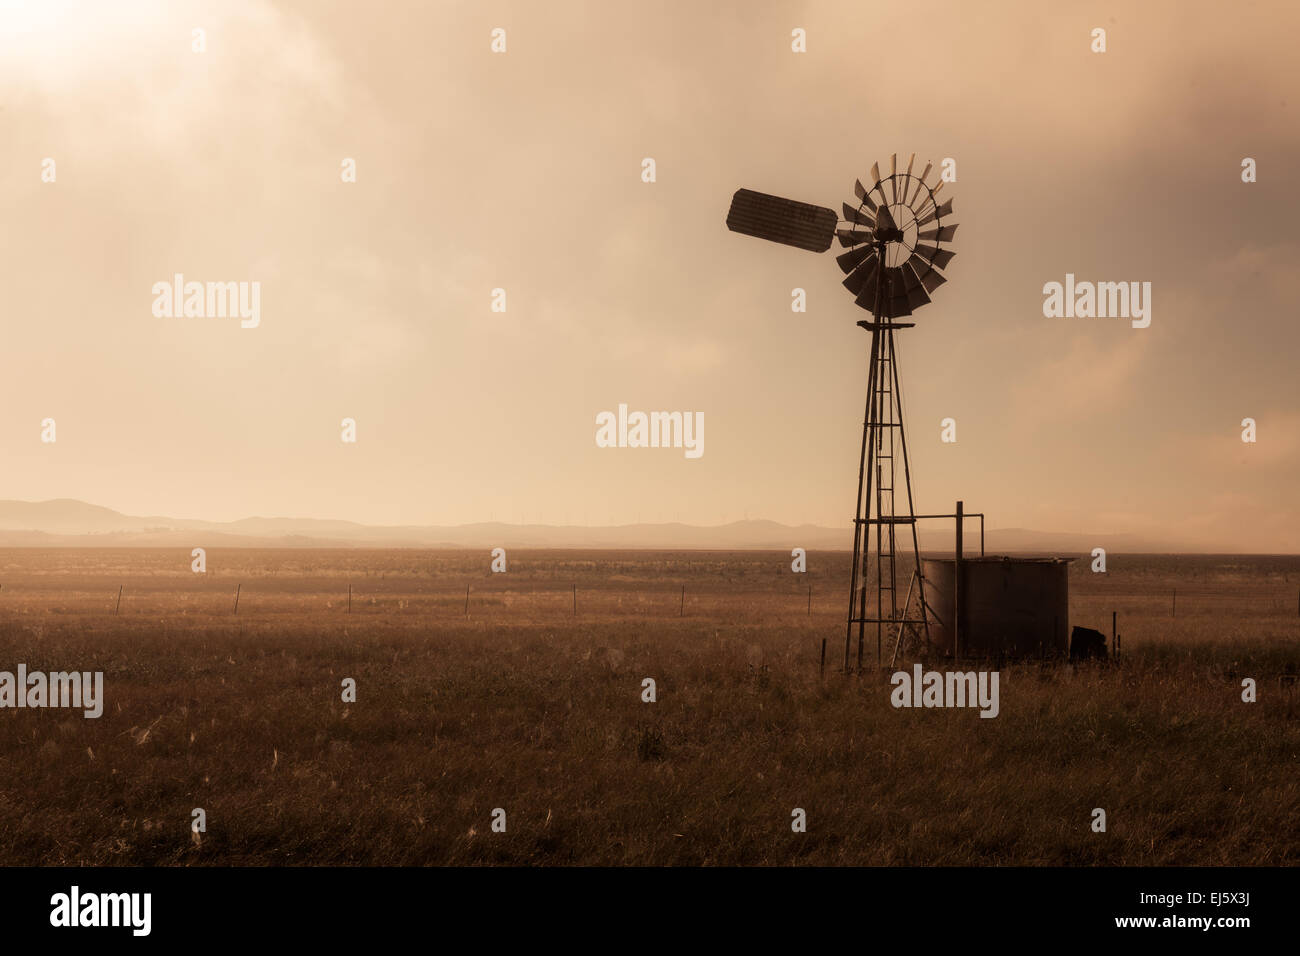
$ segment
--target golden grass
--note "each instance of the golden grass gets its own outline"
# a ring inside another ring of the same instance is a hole
[[[1292,864],[1300,860],[1300,698],[1278,679],[1298,661],[1300,559],[1112,558],[1106,578],[1072,569],[1072,622],[1109,630],[1110,609],[1119,609],[1126,659],[1119,667],[1004,666],[999,718],[981,720],[975,710],[894,710],[885,674],[816,674],[821,637],[842,652],[846,555],[810,555],[810,575],[792,575],[784,554],[511,553],[508,575],[488,575],[486,554],[464,552],[208,551],[209,576],[191,574],[188,554],[170,551],[0,551],[0,669],[104,670],[106,706],[98,721],[67,710],[0,710],[0,864],[1121,864],[1125,865]],[[197,843],[189,832],[192,808],[206,809],[208,830]],[[1241,703],[1240,680],[1258,679],[1259,703]],[[1092,808],[1107,810],[1108,833],[1090,832]],[[358,702],[340,701],[342,678],[357,679]],[[808,833],[791,833],[793,808],[807,810]],[[658,702],[642,703],[642,678],[656,679]],[[491,811],[506,809],[507,833],[491,832]],[[238,618],[231,613],[236,582],[243,583]],[[1178,618],[1169,617],[1172,588],[1179,588]],[[112,613],[119,583],[125,585],[121,614]]]

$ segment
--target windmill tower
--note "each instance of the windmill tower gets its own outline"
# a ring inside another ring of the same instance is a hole
[[[856,204],[843,203],[843,220],[831,209],[742,189],[734,194],[726,222],[729,230],[815,252],[826,252],[835,238],[847,251],[837,257],[846,288],[855,295],[855,304],[871,313],[871,320],[856,323],[872,334],[854,523],[854,542],[843,668],[849,672],[855,626],[857,633],[856,666],[860,671],[868,627],[875,629],[878,663],[882,663],[884,642],[892,635],[897,648],[909,626],[922,631],[929,643],[929,613],[925,599],[894,337],[895,330],[914,327],[914,323],[896,321],[928,303],[954,253],[942,247],[955,235],[951,201],[938,202],[943,183],[928,184],[932,163],[918,177],[913,175],[914,153],[905,172],[899,172],[895,153],[887,177],[873,163],[870,187],[855,181]],[[898,565],[900,538],[906,549],[909,537],[913,570],[905,597],[899,601]],[[867,604],[870,591],[875,593],[874,607]]]

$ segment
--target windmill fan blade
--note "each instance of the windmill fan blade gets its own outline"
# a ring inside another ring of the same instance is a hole
[[[855,299],[855,304],[874,314],[877,306],[877,296],[880,292],[879,285],[882,276],[885,283],[885,295],[879,304],[882,318],[890,318],[911,314],[908,296],[902,292],[903,274],[897,266],[885,270],[864,284]]]
[[[898,266],[888,268],[888,282],[887,289],[891,300],[904,297],[906,292],[905,283],[905,276],[902,268]]]
[[[849,221],[858,223],[870,227],[874,227],[875,223],[871,216],[856,209],[845,203],[841,205],[844,213],[844,218]]]
[[[861,203],[864,203],[870,211],[874,212],[878,205],[870,198],[869,191],[863,185],[860,180],[855,180],[855,194]]]
[[[734,193],[726,223],[731,231],[816,252],[826,251],[830,246],[838,221],[834,210],[827,208],[761,193],[741,188]]]
[[[954,251],[940,249],[936,252],[932,260],[934,267],[941,270],[945,270],[955,255]]]
[[[931,300],[924,287],[918,284],[915,288],[908,290],[906,294],[906,300],[910,310],[914,310],[919,308],[923,305],[928,304]]]
[[[939,242],[951,242],[957,228],[957,224],[947,226],[942,226],[927,230],[918,233],[918,238],[923,239],[935,240]]]
[[[911,314],[911,308],[906,294],[903,290],[903,272],[897,266],[883,271],[886,295],[881,304],[881,318],[894,318]],[[866,308],[875,309],[874,292],[869,302],[865,293],[859,296],[856,302]]]
[[[871,175],[874,183],[878,183],[881,179],[881,177],[878,163],[873,163],[871,171]]]
[[[908,292],[921,286],[920,280],[916,271],[912,265],[912,259],[917,258],[914,256],[897,268],[901,271],[902,281],[902,288]]]
[[[912,267],[919,276],[921,284],[927,293],[931,293],[947,279],[936,270],[932,268],[929,262],[914,253],[908,261],[908,265]]]
[[[920,257],[935,268],[944,269],[956,254],[948,250],[942,250],[935,246],[923,245],[917,245],[914,250],[914,254]]]
[[[879,276],[872,276],[871,281],[862,286],[862,290],[858,292],[858,297],[853,300],[854,306],[860,306],[875,316],[876,308],[876,297],[879,293]],[[882,306],[887,306],[888,303],[878,303]]]
[[[837,264],[846,275],[852,272],[866,259],[874,254],[874,247],[870,245],[862,245],[837,257]]]
[[[935,219],[940,219],[952,213],[952,200],[950,199],[933,209],[918,220],[918,226],[922,226]]]
[[[858,245],[870,241],[872,237],[871,231],[845,229],[841,228],[836,230],[836,235],[841,246],[846,248]]]
[[[868,286],[874,287],[879,262],[877,256],[872,254],[856,269],[846,277],[842,284],[851,292],[859,297]]]
[[[913,152],[909,159],[906,171],[904,175],[903,192],[902,200],[905,205],[908,204],[908,195],[911,190],[912,178],[912,172],[917,154]]]
[[[929,293],[933,293],[937,287],[947,281],[945,276],[936,271],[932,270],[925,275],[921,279],[924,289]]]
[[[921,188],[925,183],[928,176],[932,168],[932,163],[927,163],[918,182],[915,192],[908,204],[910,206],[919,196]]]
[[[907,295],[902,294],[891,297],[886,315],[890,318],[894,318],[911,315],[912,310],[908,303]]]
[[[875,226],[877,231],[892,230],[897,228],[896,224],[888,208],[889,207],[881,207],[877,214]]]

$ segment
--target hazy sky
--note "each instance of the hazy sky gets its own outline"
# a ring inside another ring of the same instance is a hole
[[[723,226],[731,194],[740,185],[838,209],[877,159],[955,160],[956,255],[944,284],[898,340],[918,509],[946,512],[959,497],[996,527],[1162,535],[1221,550],[1300,550],[1300,298],[1294,276],[1300,245],[1298,9],[1292,3],[1121,3],[601,2],[327,3],[320,0],[116,3],[0,0],[0,191],[5,302],[0,397],[0,498],[75,497],[134,513],[229,519],[255,514],[349,518],[374,523],[729,521],[747,516],[849,527],[857,471],[868,337],[832,258],[733,234]],[[693,461],[676,449],[597,449],[594,416],[617,407],[704,412],[705,455]],[[1069,273],[1088,281],[1150,281],[1153,321],[1143,330],[1121,319],[1044,318],[1042,286]],[[261,326],[244,330],[237,319],[154,317],[152,285],[179,272],[191,280],[261,282]],[[791,288],[807,289],[808,313],[790,312]],[[941,418],[956,418],[958,442],[940,443]],[[343,417],[357,419],[357,444],[339,440]],[[1107,53],[1090,52],[1092,28],[1107,29]],[[1257,419],[1258,443],[1241,442],[1242,418]],[[1242,158],[1258,161],[1258,183],[1241,182]],[[490,52],[492,28],[506,28],[507,53]],[[806,29],[808,53],[790,52],[793,28]],[[356,158],[357,183],[340,182],[343,158]],[[495,287],[507,289],[507,313],[489,311]],[[641,182],[642,158],[657,160],[657,183]],[[57,443],[39,441],[44,418],[57,420]],[[206,53],[192,52],[192,29],[206,30]],[[56,182],[40,180],[45,157],[56,160]]]

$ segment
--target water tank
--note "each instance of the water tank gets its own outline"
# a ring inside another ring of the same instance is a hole
[[[1062,655],[1068,654],[1068,566],[1073,559],[999,557],[987,556],[961,559],[959,657],[1027,657]],[[953,623],[956,615],[954,585],[956,562],[952,559],[923,558],[924,594],[931,613],[931,653],[952,657],[954,644]]]

